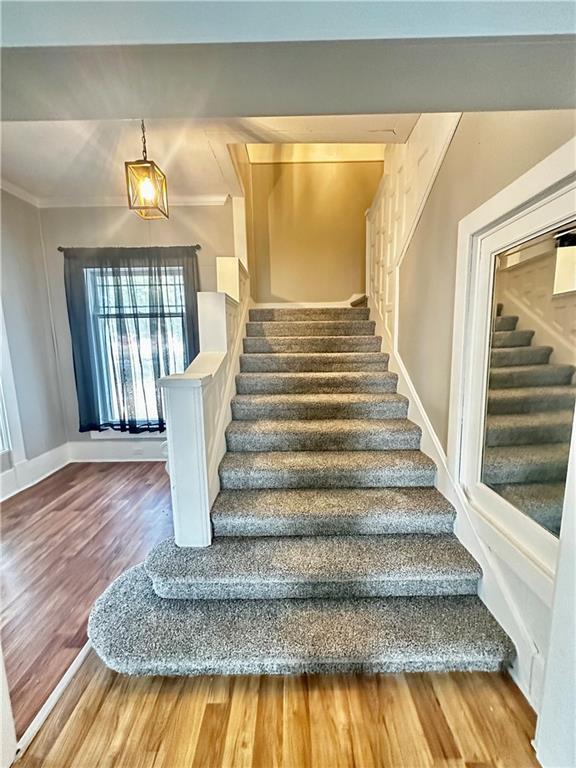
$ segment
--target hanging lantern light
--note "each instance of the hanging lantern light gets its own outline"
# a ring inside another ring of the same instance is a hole
[[[125,162],[126,180],[129,208],[145,219],[160,219],[169,217],[167,192],[167,183],[165,175],[155,162],[147,159],[146,134],[144,120],[141,121],[143,155],[142,159],[131,162]]]

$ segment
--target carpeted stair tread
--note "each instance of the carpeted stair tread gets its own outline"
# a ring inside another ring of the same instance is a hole
[[[487,446],[506,445],[537,444],[560,442],[569,442],[572,428],[573,413],[569,410],[527,413],[494,415],[487,416],[486,442]]]
[[[526,413],[540,411],[553,411],[570,409],[574,407],[576,395],[576,387],[567,385],[559,386],[515,388],[494,390],[488,390],[488,413],[492,414],[519,413]]]
[[[475,594],[482,570],[455,536],[390,535],[386,536],[345,536],[216,538],[210,547],[195,549],[177,547],[173,539],[160,542],[147,557],[145,568],[159,597],[193,600],[264,599],[379,597],[406,595],[432,595]]]
[[[562,516],[565,492],[565,482],[554,483],[504,484],[492,486],[500,495],[535,521],[546,528],[555,535],[559,535]]]
[[[351,353],[325,353],[321,354],[299,353],[244,354],[240,356],[240,372],[268,372],[339,371],[368,371],[373,370],[388,371],[389,354],[380,352]]]
[[[233,420],[282,419],[381,419],[406,417],[408,409],[408,399],[397,393],[388,393],[366,394],[356,393],[346,394],[333,394],[252,395],[236,395],[231,401]]]
[[[344,489],[298,489],[222,490],[216,498],[211,514],[215,536],[255,536],[404,534],[417,533],[440,535],[452,532],[455,515],[455,509],[435,487],[413,487],[408,488]]]
[[[513,331],[494,331],[492,334],[492,346],[498,348],[503,348],[525,346],[529,346],[534,335],[534,330],[515,330]]]
[[[324,321],[347,320],[368,320],[370,311],[368,307],[329,307],[327,308],[257,308],[249,310],[249,319],[252,322],[291,321]]]
[[[517,347],[500,348],[491,350],[491,368],[496,368],[510,366],[535,365],[540,365],[548,363],[550,356],[553,352],[553,348],[549,346],[521,346]]]
[[[575,369],[573,365],[559,364],[549,364],[545,365],[532,365],[510,366],[496,368],[490,371],[489,382],[490,389],[512,388],[539,386],[569,385],[572,381]]]
[[[396,392],[398,378],[397,374],[386,371],[361,372],[311,372],[267,373],[239,373],[236,377],[236,389],[238,394],[285,394],[318,393],[324,394],[337,393],[351,393]]]
[[[412,422],[406,419],[379,420],[373,419],[334,419],[330,420],[274,420],[232,421],[225,432],[228,451],[315,451],[417,449],[420,445],[421,429]]]
[[[243,341],[243,349],[245,353],[270,353],[281,352],[290,353],[297,352],[320,353],[349,352],[380,352],[382,344],[382,337],[373,335],[359,336],[291,336],[245,337]]]
[[[556,443],[554,444],[488,447],[485,451],[483,470],[483,481],[491,485],[514,483],[531,483],[540,482],[544,483],[564,480],[566,477],[570,444]]]
[[[226,453],[220,465],[221,488],[228,489],[287,488],[342,488],[406,486],[429,486],[434,484],[436,469],[434,463],[428,456],[417,450],[392,450],[388,451],[364,451],[250,452]]]
[[[499,331],[508,331],[515,330],[519,319],[518,316],[505,315],[500,315],[495,319],[494,326],[494,330]]]
[[[156,596],[143,566],[136,566],[120,576],[96,602],[89,619],[89,637],[95,650],[108,666],[121,673],[137,675],[261,674],[340,673],[348,672],[393,673],[416,671],[476,670],[493,671],[501,669],[513,659],[514,649],[509,639],[476,596],[367,598],[340,600],[252,600],[206,601],[167,600]]]
[[[332,336],[351,336],[374,335],[375,322],[367,320],[323,321],[308,321],[301,321],[247,322],[246,327],[246,337],[280,337],[287,336],[302,337],[311,336],[315,337]]]

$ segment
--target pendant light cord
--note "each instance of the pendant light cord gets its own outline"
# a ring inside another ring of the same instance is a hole
[[[146,135],[145,124],[143,119],[141,120],[142,138],[142,143],[143,147],[142,152],[144,161],[145,160],[147,160],[147,154]]]

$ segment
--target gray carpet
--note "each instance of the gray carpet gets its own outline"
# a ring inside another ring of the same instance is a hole
[[[479,567],[454,536],[365,536],[340,536],[321,537],[249,537],[216,539],[211,547],[198,550],[177,547],[173,540],[164,541],[151,552],[145,566],[156,593],[161,597],[187,599],[223,599],[335,598],[457,594],[475,594],[481,573]]]
[[[551,346],[530,346],[535,333],[530,330],[517,330],[519,317],[502,315],[503,308],[500,304],[494,326],[488,398],[488,415],[486,425],[486,445],[482,475],[484,481],[513,505],[557,536],[560,528],[576,392],[573,382],[575,366],[567,364],[550,364],[550,358],[554,351]]]
[[[337,451],[405,449],[418,449],[420,445],[421,431],[419,427],[407,419],[378,420],[374,419],[358,420],[353,419],[285,420],[272,420],[238,421],[231,422],[226,431],[227,446],[229,451]]]
[[[156,595],[143,566],[137,566],[118,578],[95,604],[89,622],[89,636],[95,650],[109,667],[119,672],[136,675],[259,674],[341,673],[345,672],[384,673],[459,670],[497,671],[512,661],[514,653],[513,645],[476,596],[368,598],[348,600],[251,600],[205,601],[163,599]]]
[[[211,511],[215,536],[296,536],[370,534],[445,534],[452,533],[455,511],[445,497],[432,487],[411,487],[413,488],[308,489],[222,490],[216,500]]]
[[[145,564],[123,574],[95,604],[88,629],[94,647],[109,667],[131,674],[247,674],[321,672],[383,672],[453,670],[497,670],[511,661],[515,650],[475,594],[482,571],[453,534],[454,509],[435,487],[436,466],[420,449],[421,430],[407,418],[408,400],[397,393],[397,375],[388,371],[388,360],[366,308],[294,309],[251,309],[232,409],[232,421],[226,431],[227,451],[220,465],[221,490],[212,509],[215,539],[208,549],[180,549],[170,539],[154,549]]]

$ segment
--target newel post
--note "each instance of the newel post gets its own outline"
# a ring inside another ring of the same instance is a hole
[[[210,422],[208,401],[213,379],[226,357],[226,294],[214,292],[200,292],[198,296],[198,309],[200,353],[184,373],[161,378],[157,385],[162,389],[166,426],[166,432],[175,542],[180,547],[205,547],[211,544],[212,536],[210,512],[209,448],[215,426]]]

